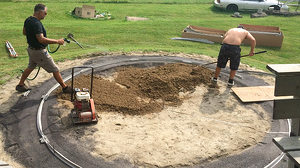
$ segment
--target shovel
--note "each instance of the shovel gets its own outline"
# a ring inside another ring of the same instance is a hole
[[[264,51],[256,52],[255,55],[258,54],[264,53],[268,51],[265,50]],[[216,61],[214,62],[208,63],[203,65],[203,66],[213,64],[218,62]],[[246,55],[241,56],[241,57],[245,57],[250,55],[248,54]]]

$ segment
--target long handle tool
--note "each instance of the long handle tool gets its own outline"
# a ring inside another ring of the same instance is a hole
[[[84,49],[74,38],[72,33],[70,33],[66,36],[69,38],[70,38],[83,49]]]
[[[264,53],[268,51],[265,50],[264,51],[256,52],[255,55],[258,54]],[[203,66],[213,64],[219,62],[217,61],[209,63],[203,65]],[[241,56],[241,57],[245,57],[250,55],[248,54],[246,55]]]

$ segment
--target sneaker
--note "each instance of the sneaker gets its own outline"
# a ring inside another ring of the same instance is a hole
[[[234,80],[232,83],[228,82],[228,87],[230,87],[234,86]]]
[[[217,78],[216,80],[213,76],[211,79],[212,83],[216,83],[215,84],[217,83]]]
[[[30,90],[25,84],[23,85],[18,85],[16,86],[16,90],[19,92],[25,92],[29,90]]]
[[[71,87],[68,86],[62,89],[63,93],[71,93],[72,91]]]

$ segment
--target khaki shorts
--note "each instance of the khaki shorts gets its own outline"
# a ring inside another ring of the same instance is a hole
[[[37,65],[41,67],[49,73],[51,73],[59,71],[59,69],[55,63],[54,62],[51,56],[46,49],[36,50],[29,48],[27,48],[27,50],[29,57],[29,61],[28,66],[27,68],[31,69],[35,69]]]

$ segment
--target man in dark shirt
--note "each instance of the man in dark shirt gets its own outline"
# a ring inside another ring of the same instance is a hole
[[[34,14],[26,19],[24,23],[23,32],[27,39],[28,47],[27,49],[29,57],[29,61],[28,66],[24,71],[22,75],[18,85],[16,86],[16,90],[20,92],[24,92],[29,90],[24,83],[27,78],[30,74],[36,67],[38,65],[44,69],[49,73],[53,73],[53,75],[57,82],[62,86],[63,92],[67,93],[71,93],[71,88],[64,83],[58,68],[49,53],[47,52],[46,47],[49,44],[55,44],[64,45],[64,39],[51,39],[47,38],[46,30],[43,25],[40,21],[44,19],[47,14],[47,7],[43,4],[37,4],[34,9]]]

